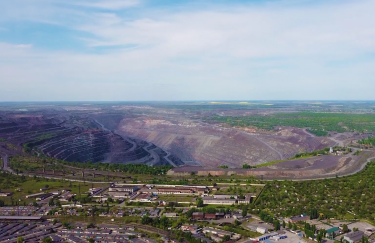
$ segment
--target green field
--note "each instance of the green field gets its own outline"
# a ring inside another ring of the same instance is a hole
[[[102,187],[106,184],[100,184],[69,182],[62,180],[55,180],[49,179],[28,177],[22,176],[18,176],[5,173],[0,173],[0,187],[1,191],[8,192],[13,192],[13,195],[9,197],[0,197],[0,200],[4,201],[6,205],[11,205],[12,201],[19,201],[21,198],[21,205],[31,203],[36,199],[26,199],[25,196],[30,194],[41,193],[40,189],[48,185],[48,191],[53,191],[66,189],[70,189],[73,193],[78,195],[79,193],[84,194],[88,192],[89,188],[94,187]],[[21,188],[21,191],[16,190]]]
[[[182,195],[176,195],[170,194],[168,195],[158,195],[159,200],[165,201],[168,202],[191,202],[195,201],[195,197],[194,196]]]
[[[365,132],[375,132],[375,114],[363,114],[341,113],[324,113],[302,112],[297,113],[282,113],[263,116],[255,115],[257,116],[233,117],[228,117],[218,116],[205,119],[208,121],[213,121],[225,123],[231,126],[244,127],[256,127],[260,129],[271,130],[276,126],[288,126],[302,128],[308,128],[308,131],[318,136],[328,136],[328,131],[339,132],[345,132],[349,131],[362,133]]]

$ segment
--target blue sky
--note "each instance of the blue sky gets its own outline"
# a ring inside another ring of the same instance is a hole
[[[375,87],[375,0],[367,0],[223,0],[208,1],[198,0],[104,0],[2,0],[0,7],[0,101],[59,101],[194,100],[354,100],[373,100]]]

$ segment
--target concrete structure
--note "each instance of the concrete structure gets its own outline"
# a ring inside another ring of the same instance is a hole
[[[326,234],[327,238],[331,238],[330,239],[334,238],[334,236],[337,236],[339,234],[340,230],[338,227],[332,227],[334,228],[329,228],[331,229],[326,230]]]
[[[69,191],[67,192],[66,192],[63,194],[59,196],[59,200],[62,202],[67,202],[71,200],[71,198],[75,196],[77,194],[73,194]]]
[[[275,233],[266,234],[255,238],[255,240],[260,241],[258,242],[263,241],[270,239],[270,238],[278,235],[278,233],[274,232]]]
[[[195,194],[195,191],[189,188],[177,187],[175,188],[157,188],[157,194]]]
[[[157,198],[153,197],[153,195],[147,193],[137,193],[133,195],[132,195],[129,200],[131,202],[151,202],[155,200]]]
[[[180,229],[185,232],[191,232],[193,234],[197,234],[203,230],[196,225],[182,225]]]
[[[256,232],[257,232],[264,235],[264,234],[268,233],[268,229],[264,227],[256,227]]]
[[[164,216],[168,218],[176,218],[180,216],[176,213],[164,213]]]
[[[222,230],[210,227],[204,227],[203,229],[203,233],[208,233],[216,235],[222,238],[222,237],[226,236],[230,236],[230,237],[234,234],[231,232]]]
[[[52,196],[55,196],[51,193],[47,193],[40,195],[36,197],[37,202],[38,201],[41,201],[48,198]]]
[[[123,199],[131,197],[134,193],[128,192],[123,192],[113,191],[109,191],[108,194],[111,198],[116,199]]]
[[[0,220],[13,221],[29,221],[42,220],[42,216],[0,216]]]
[[[209,204],[218,205],[224,205],[243,204],[249,204],[251,201],[251,194],[249,194],[244,197],[246,198],[241,199],[236,195],[216,195],[203,197],[203,203],[209,205]]]
[[[131,194],[132,194],[140,189],[138,188],[140,187],[135,186],[131,186],[122,184],[114,184],[110,187],[109,188],[109,192],[127,192]]]
[[[237,200],[235,199],[217,199],[213,197],[203,197],[203,203],[207,205],[230,205],[237,204]]]
[[[362,231],[354,231],[349,233],[344,236],[344,240],[345,240],[350,243],[354,243],[360,241],[364,235],[364,232]]]
[[[43,193],[39,193],[27,195],[26,194],[25,198],[32,198],[40,196],[46,194],[42,192]]]

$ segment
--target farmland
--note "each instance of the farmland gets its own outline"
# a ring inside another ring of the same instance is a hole
[[[375,132],[375,114],[363,114],[341,113],[325,113],[303,112],[296,113],[280,113],[269,115],[261,116],[227,117],[217,116],[207,120],[211,121],[215,121],[227,124],[234,127],[255,127],[259,129],[272,130],[278,126],[283,126],[303,128],[307,128],[309,132],[314,134],[317,136],[327,136],[329,132],[336,132],[340,133],[345,132],[356,132],[360,133]]]

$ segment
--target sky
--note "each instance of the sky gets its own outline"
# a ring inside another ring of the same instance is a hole
[[[375,0],[189,0],[0,0],[0,101],[100,101],[249,100],[374,100],[375,82]]]

